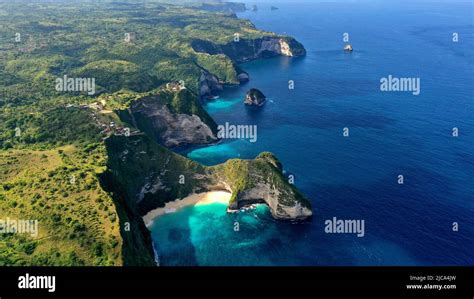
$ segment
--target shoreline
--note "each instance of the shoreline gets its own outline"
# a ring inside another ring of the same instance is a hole
[[[209,192],[197,193],[193,193],[182,199],[178,199],[170,202],[167,202],[164,207],[157,208],[150,211],[142,217],[146,227],[149,228],[153,223],[156,218],[163,215],[173,213],[185,207],[190,206],[208,205],[209,204],[218,203],[225,204],[227,207],[230,200],[232,193],[225,191],[211,191]]]

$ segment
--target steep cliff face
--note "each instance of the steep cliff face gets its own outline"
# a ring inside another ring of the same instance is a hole
[[[122,111],[121,115],[130,123],[135,126],[140,130],[155,138],[158,143],[170,148],[185,145],[208,144],[217,141],[216,133],[216,124],[210,117],[197,101],[196,96],[186,89],[176,91],[162,91],[155,95],[144,97],[133,102],[131,106],[126,111]]]
[[[112,136],[106,140],[107,154],[108,154],[107,173],[108,178],[118,186],[123,186],[122,194],[131,210],[142,216],[153,209],[164,206],[166,202],[185,197],[192,192],[203,192],[210,183],[205,167],[171,151],[160,145],[146,135],[135,135],[130,137],[120,136]]]
[[[298,196],[290,189],[281,190],[268,182],[272,179],[268,177],[265,181],[256,183],[255,187],[241,192],[238,197],[236,203],[229,207],[232,208],[237,209],[243,206],[256,202],[264,202],[269,206],[271,214],[275,219],[284,220],[301,220],[312,216],[312,212],[310,208],[300,200],[294,200]]]
[[[240,67],[232,63],[231,67],[233,72],[235,72],[236,82],[232,83],[226,82],[228,81],[223,80],[216,75],[205,69],[201,69],[201,75],[199,78],[199,96],[202,98],[210,98],[214,96],[219,92],[223,90],[225,84],[235,84],[237,82],[241,84],[249,81],[250,79],[249,74],[241,69]]]
[[[246,10],[246,6],[244,3],[228,2],[212,2],[208,3],[203,3],[199,6],[197,7],[203,10],[218,12],[227,12],[229,13],[242,12]]]
[[[144,224],[137,210],[134,206],[129,204],[125,186],[122,185],[111,176],[109,172],[107,172],[100,175],[101,186],[112,195],[119,218],[120,226],[120,233],[122,237],[123,243],[122,245],[123,265],[130,266],[156,266],[156,264],[152,242],[150,233]]]
[[[201,97],[212,97],[215,93],[223,90],[223,85],[219,81],[218,77],[215,75],[203,70],[201,75],[199,79],[199,85],[200,87],[199,92]]]
[[[289,37],[273,36],[265,36],[265,37],[254,39],[241,39],[222,45],[215,44],[209,41],[203,40],[194,40],[191,44],[194,51],[201,53],[207,53],[213,55],[224,54],[237,63],[263,58],[278,56],[288,56],[293,57],[304,56],[306,55],[306,51],[303,46],[293,38]]]

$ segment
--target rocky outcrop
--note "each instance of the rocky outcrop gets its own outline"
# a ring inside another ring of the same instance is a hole
[[[216,132],[216,125],[203,109],[196,101],[196,96],[191,94],[186,90],[181,90],[176,92],[163,92],[156,95],[144,97],[138,100],[134,101],[127,111],[130,123],[134,124],[140,130],[155,138],[158,143],[169,148],[188,145],[209,144],[217,141]]]
[[[192,41],[191,45],[195,52],[206,53],[213,55],[220,54],[224,54],[237,63],[263,58],[278,56],[285,56],[296,57],[306,55],[306,51],[303,46],[293,38],[273,35],[271,36],[265,36],[261,38],[253,39],[248,39],[242,38],[237,41],[233,41],[229,43],[222,45],[215,44],[209,41],[203,40],[196,40]]]
[[[206,70],[203,70],[199,79],[199,95],[201,99],[208,99],[214,97],[218,93],[223,90],[224,82],[220,81],[218,77]],[[250,78],[248,73],[242,70],[237,66],[234,67],[237,72],[237,80],[242,84],[248,82]]]
[[[258,183],[252,188],[244,191],[240,193],[236,202],[229,207],[230,208],[239,209],[240,207],[249,205],[254,203],[263,202],[269,206],[273,218],[281,220],[302,220],[312,216],[312,212],[310,208],[302,204],[300,201],[292,199],[288,200],[284,200],[284,196],[290,196],[290,198],[295,198],[295,194],[287,194],[283,195],[281,191],[268,183]]]
[[[223,86],[221,82],[220,84],[218,77],[208,72],[203,70],[201,75],[199,79],[199,94],[201,98],[210,97],[214,96],[216,93],[223,90]]]
[[[244,104],[251,106],[255,106],[260,107],[264,105],[266,101],[266,97],[265,96],[260,90],[253,88],[246,93],[245,101],[244,99]]]
[[[167,147],[174,147],[192,144],[206,144],[211,143],[217,140],[212,131],[197,115],[177,114],[171,113],[167,107],[165,106],[154,110],[153,109],[149,109],[145,116],[150,118],[150,120],[153,126],[159,132],[157,139],[162,141],[163,144]]]
[[[232,193],[232,198],[227,211],[236,211],[243,207],[256,203],[263,203],[267,204],[273,217],[280,220],[302,220],[312,216],[311,204],[296,188],[287,181],[282,172],[281,164],[273,154],[266,152],[261,154],[254,160],[230,160],[223,164],[213,168],[217,177],[217,181],[226,186],[226,190]]]
[[[248,82],[250,79],[250,77],[248,73],[243,71],[240,71],[238,75],[237,74],[237,78],[241,84],[244,83]]]

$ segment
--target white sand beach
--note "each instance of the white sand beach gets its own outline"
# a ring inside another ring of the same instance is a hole
[[[188,206],[197,205],[204,205],[216,203],[221,203],[226,205],[229,203],[231,196],[231,192],[221,191],[210,191],[212,192],[196,193],[192,194],[180,200],[176,200],[165,204],[165,207],[155,209],[147,213],[143,218],[144,222],[147,227],[151,226],[155,218],[165,214],[173,213],[182,208]]]

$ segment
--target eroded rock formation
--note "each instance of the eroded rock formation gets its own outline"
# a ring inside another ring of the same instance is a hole
[[[158,143],[168,148],[187,145],[191,145],[208,144],[217,141],[216,132],[216,125],[196,100],[196,96],[185,90],[174,92],[163,92],[152,96],[148,96],[134,101],[127,111],[131,123],[135,124],[137,128],[151,136],[153,136]]]
[[[265,96],[260,90],[253,88],[247,92],[244,100],[244,104],[251,106],[255,106],[260,107],[264,105],[266,101],[266,97]]]

